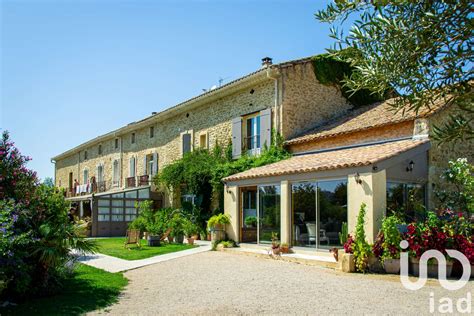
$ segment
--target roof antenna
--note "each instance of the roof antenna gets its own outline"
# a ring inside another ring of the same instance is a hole
[[[217,86],[221,87],[224,81],[225,80],[229,78],[229,77],[224,78],[220,77],[219,76],[219,81],[218,79],[219,85]]]

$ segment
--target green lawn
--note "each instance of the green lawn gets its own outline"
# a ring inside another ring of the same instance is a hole
[[[106,307],[118,301],[118,295],[127,284],[128,280],[120,273],[112,273],[99,269],[81,264],[78,264],[75,273],[65,281],[63,289],[56,295],[48,297],[27,300],[15,307],[11,307],[3,311],[0,307],[0,315],[81,315],[90,311]]]
[[[162,243],[162,245],[158,247],[151,247],[147,246],[146,240],[141,240],[142,247],[138,247],[135,245],[130,245],[130,250],[124,248],[124,244],[125,238],[121,237],[114,237],[112,238],[108,238],[94,239],[97,243],[98,247],[98,252],[104,254],[128,260],[134,260],[143,259],[155,256],[184,250],[192,248],[197,246],[192,245],[182,244],[174,244]]]

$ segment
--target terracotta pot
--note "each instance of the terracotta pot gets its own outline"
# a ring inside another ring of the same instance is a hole
[[[289,252],[289,246],[282,246],[280,247],[281,253],[288,254]]]
[[[410,258],[410,263],[409,268],[410,266],[410,272],[415,276],[419,276],[420,272],[419,263],[419,259],[415,258]],[[437,261],[433,261],[435,262],[427,265],[427,271],[428,277],[437,278],[438,278],[438,265]],[[453,267],[453,262],[451,261],[447,261],[446,264],[446,277],[450,277],[452,273]],[[472,275],[472,268],[471,270],[471,277]]]
[[[276,247],[278,248],[272,248],[272,254],[275,255],[279,255],[280,253],[280,247]]]
[[[400,259],[385,259],[383,263],[384,269],[386,273],[393,274],[398,274],[400,271]]]
[[[211,235],[209,232],[207,235],[207,239],[206,237],[207,241],[211,241]]]
[[[188,238],[187,237],[187,241],[189,245],[193,245],[194,244],[194,240],[196,240],[192,237]]]

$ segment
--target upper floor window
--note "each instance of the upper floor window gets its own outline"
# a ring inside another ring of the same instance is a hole
[[[85,151],[84,152],[84,160],[87,160],[88,158],[88,154],[87,150]]]
[[[153,138],[154,136],[154,128],[155,127],[151,126],[149,131],[150,135],[150,138]]]
[[[115,149],[118,149],[119,147],[119,140],[117,137],[115,140],[115,144],[114,145]]]
[[[261,148],[260,135],[261,128],[260,123],[260,115],[256,115],[254,116],[248,117],[244,119],[245,131],[244,148],[249,151],[253,151]]]
[[[97,168],[97,182],[103,182],[104,180],[104,169],[103,165],[99,165]]]
[[[120,167],[119,162],[118,160],[114,160],[113,165],[113,186],[115,186],[115,187],[120,185]]]
[[[89,178],[88,180],[89,176],[88,169],[84,169],[83,172],[83,184],[87,184],[89,180]]]
[[[136,175],[136,161],[135,157],[131,157],[130,159],[129,176],[130,177],[135,177]]]
[[[134,144],[135,144],[136,138],[136,137],[135,133],[132,133],[131,136],[131,143]]]
[[[190,133],[183,133],[182,136],[182,153],[183,155],[191,151],[191,145],[192,147],[191,140],[192,138]]]
[[[102,146],[103,145],[99,144],[98,149],[98,155],[102,155]]]

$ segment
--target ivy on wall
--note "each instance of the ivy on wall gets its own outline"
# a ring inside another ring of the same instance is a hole
[[[344,97],[356,107],[372,104],[383,100],[383,98],[372,93],[368,90],[364,89],[354,92],[352,91],[344,85],[344,79],[351,77],[354,68],[347,62],[339,60],[328,54],[321,54],[312,57],[312,63],[314,72],[316,77],[321,84],[328,85],[337,85],[339,86]]]

